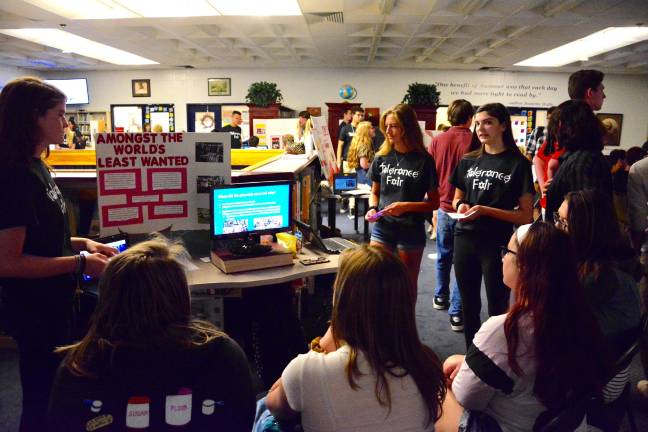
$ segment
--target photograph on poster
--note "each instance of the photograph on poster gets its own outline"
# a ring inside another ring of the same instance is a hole
[[[197,184],[197,193],[201,194],[202,193],[209,193],[212,187],[219,185],[225,184],[226,179],[220,176],[197,176],[196,180]]]
[[[132,79],[132,97],[150,97],[151,95],[150,79]]]
[[[223,143],[217,142],[196,142],[196,162],[215,162],[222,163],[224,155]]]
[[[622,129],[623,114],[597,113],[597,117],[601,123],[604,127],[605,131],[605,136],[603,137],[605,146],[620,146],[620,140]]]
[[[208,78],[208,96],[231,96],[231,78]]]
[[[201,207],[197,208],[197,222],[200,224],[209,224],[210,222],[210,209],[208,208],[199,208]]]

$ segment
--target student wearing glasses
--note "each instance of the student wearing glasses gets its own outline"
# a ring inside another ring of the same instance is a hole
[[[465,409],[460,424],[465,427],[469,423],[473,428],[458,430],[527,431],[536,430],[546,410],[563,410],[571,397],[587,397],[600,395],[611,364],[605,353],[603,338],[577,275],[575,262],[568,236],[548,223],[538,222],[519,227],[502,249],[501,265],[504,283],[513,292],[514,302],[506,314],[491,317],[479,329],[466,355],[452,355],[444,363],[444,371],[452,390],[446,397],[448,411],[453,413],[452,403],[455,399]]]
[[[503,284],[498,247],[506,242],[514,226],[532,222],[532,202],[534,190],[530,163],[516,146],[512,133],[510,115],[502,104],[492,103],[481,106],[476,113],[474,134],[481,144],[481,148],[466,155],[459,163],[449,180],[455,188],[453,206],[462,217],[455,226],[454,261],[455,273],[463,305],[465,346],[470,345],[480,325],[481,295],[480,297],[482,274],[488,300],[488,316],[500,315],[509,308],[509,292]]]

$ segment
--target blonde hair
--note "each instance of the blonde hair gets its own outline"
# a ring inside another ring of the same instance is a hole
[[[283,134],[281,138],[282,148],[285,148],[293,144],[294,144],[295,138],[294,140],[294,135],[290,134]]]
[[[380,128],[385,136],[385,140],[376,155],[379,156],[384,156],[390,153],[394,147],[386,132],[385,124],[387,116],[393,115],[395,119],[402,131],[404,144],[412,151],[423,154],[427,154],[426,150],[423,143],[423,138],[416,114],[409,104],[398,104],[383,113],[380,120]]]
[[[138,244],[111,259],[99,283],[99,301],[88,332],[79,343],[58,348],[56,352],[67,352],[66,367],[76,376],[93,376],[98,359],[107,353],[111,359],[116,350],[124,347],[151,349],[198,346],[224,335],[211,324],[191,319],[190,294],[182,262],[190,257],[182,245],[170,242],[160,234],[155,234],[152,239]]]
[[[358,153],[363,149],[363,153],[368,155],[369,163],[373,160],[374,155],[373,146],[373,141],[370,135],[370,131],[373,126],[370,121],[361,121],[356,128],[355,134],[351,142],[347,159],[349,167],[354,169],[359,166],[359,160]]]

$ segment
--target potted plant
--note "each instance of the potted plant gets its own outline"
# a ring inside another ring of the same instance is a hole
[[[419,120],[424,121],[426,130],[434,130],[436,126],[436,110],[439,104],[439,98],[440,94],[434,84],[425,84],[416,82],[409,85],[402,102],[410,105],[416,113]]]
[[[246,97],[246,103],[258,106],[259,107],[267,107],[273,104],[280,103],[283,99],[281,92],[277,87],[276,83],[263,81],[259,82],[255,82],[250,85]]]
[[[434,84],[425,84],[416,82],[409,85],[406,93],[402,101],[404,103],[414,106],[419,106],[438,107],[440,94]]]

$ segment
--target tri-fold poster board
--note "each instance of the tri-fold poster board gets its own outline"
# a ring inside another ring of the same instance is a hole
[[[98,200],[101,236],[120,232],[141,233],[170,229],[174,230],[209,229],[210,216],[209,191],[214,185],[231,183],[231,137],[229,133],[106,133],[98,135],[96,144]]]

